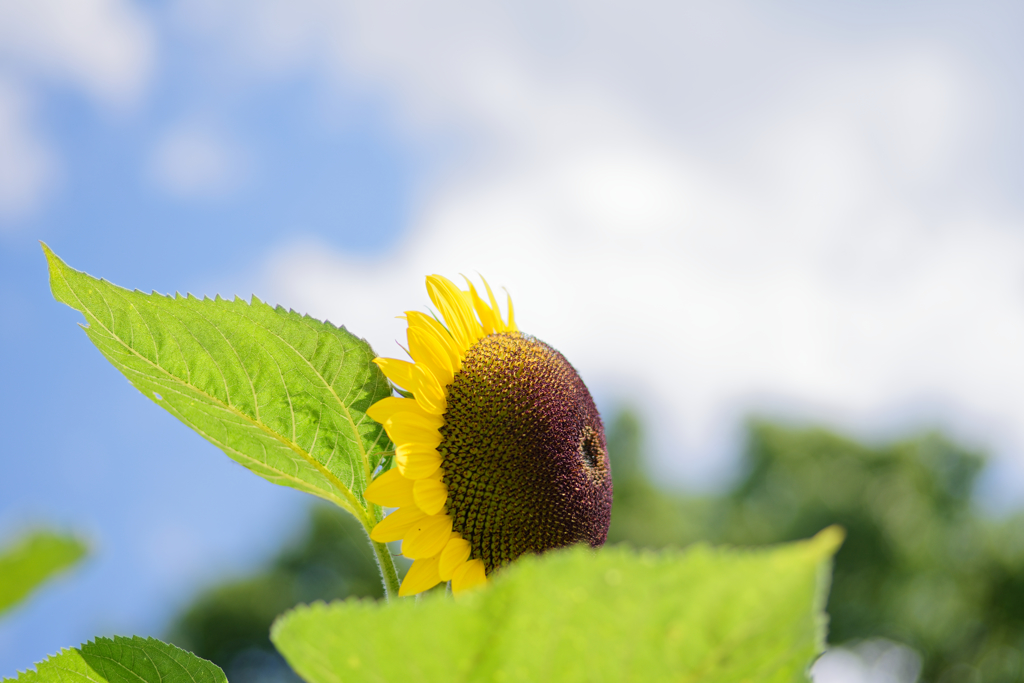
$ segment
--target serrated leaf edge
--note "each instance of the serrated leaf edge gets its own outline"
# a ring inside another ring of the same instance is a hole
[[[45,244],[41,243],[50,265],[51,277],[59,275],[65,286],[82,308],[75,308],[86,317],[90,324],[95,324],[111,338],[121,345],[129,354],[139,359],[175,384],[204,397],[212,403],[254,425],[266,434],[292,450],[318,471],[341,493],[343,497],[331,496],[330,500],[358,518],[365,527],[373,523],[367,516],[367,511],[349,487],[310,454],[293,442],[257,420],[195,386],[180,379],[139,353],[105,325],[80,298],[64,274],[70,267]],[[296,483],[296,487],[319,497],[325,497],[322,492],[299,478],[274,470],[275,475]],[[337,401],[356,434],[357,427],[347,406],[343,404],[332,386],[328,385],[331,393]],[[160,405],[209,441],[213,441],[205,432],[193,426],[167,405]],[[218,447],[227,448],[249,462],[255,463],[262,469],[268,468],[262,463],[236,450],[216,443]],[[360,438],[356,439],[365,471],[369,467],[368,456]],[[297,354],[314,372],[326,384],[328,379],[320,375],[301,354]],[[294,351],[294,347],[278,335],[264,328]],[[126,374],[126,370],[141,374],[129,368],[117,368]],[[127,290],[105,280],[100,280],[114,287]],[[136,311],[134,303],[126,302]],[[104,296],[104,304],[110,309]]]

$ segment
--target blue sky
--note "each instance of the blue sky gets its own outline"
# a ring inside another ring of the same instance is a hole
[[[84,536],[94,548],[85,565],[0,622],[0,669],[9,675],[58,650],[101,634],[134,633],[159,636],[169,617],[197,587],[271,553],[301,520],[304,496],[272,486],[245,471],[139,395],[94,349],[77,325],[81,316],[51,298],[39,240],[44,240],[72,265],[126,286],[167,291],[250,294],[260,286],[253,267],[289,237],[314,235],[335,248],[359,254],[383,253],[400,240],[408,222],[413,183],[425,161],[417,151],[403,148],[371,99],[324,89],[310,79],[286,79],[246,92],[215,94],[199,60],[157,24],[161,61],[129,111],[110,111],[110,103],[38,77],[26,77],[33,100],[32,121],[59,162],[59,172],[41,200],[20,216],[8,216],[0,235],[0,387],[0,412],[5,434],[4,476],[0,478],[0,539],[11,540],[32,526],[55,526]],[[222,193],[181,196],[154,179],[146,167],[162,134],[198,108],[222,124],[254,158],[243,182]]]
[[[10,539],[34,524],[70,529],[90,539],[95,550],[85,565],[0,622],[0,674],[11,673],[64,646],[109,633],[156,635],[196,589],[268,555],[300,521],[305,500],[247,473],[137,393],[96,351],[75,324],[80,316],[50,298],[39,240],[44,240],[72,266],[134,289],[261,297],[348,326],[390,356],[402,328],[392,316],[424,304],[423,275],[481,272],[513,292],[521,325],[567,354],[605,406],[634,402],[648,419],[657,466],[679,481],[719,485],[732,470],[740,421],[751,412],[826,422],[870,438],[936,425],[994,454],[986,496],[1005,509],[1024,491],[1024,199],[1024,54],[1020,8],[1012,3],[780,3],[770,11],[760,3],[463,3],[404,4],[274,0],[142,3],[125,0],[15,0],[0,5],[0,424],[6,436],[0,492],[0,539]]]

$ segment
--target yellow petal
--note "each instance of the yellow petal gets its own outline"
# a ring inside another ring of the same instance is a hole
[[[444,391],[433,374],[429,373],[421,366],[417,364],[414,368],[413,385],[411,389],[420,407],[427,412],[436,415],[440,415],[444,413],[446,406],[446,401]]]
[[[438,479],[432,477],[416,480],[413,486],[413,498],[416,505],[428,515],[435,515],[442,511],[447,500],[447,488],[443,482]]]
[[[507,331],[508,327],[502,319],[500,314],[500,310],[495,298],[494,294],[485,278],[482,275],[481,278],[488,294],[489,303],[494,313],[495,323],[495,331],[500,332]]]
[[[384,424],[387,433],[397,446],[409,443],[425,444],[430,447],[435,447],[440,444],[441,434],[432,422],[416,413],[406,412],[399,412],[391,416]]]
[[[399,596],[405,597],[417,594],[433,587],[441,581],[437,571],[438,558],[434,557],[416,560],[409,569],[399,589]]]
[[[453,380],[453,370],[450,356],[432,331],[419,327],[410,326],[407,331],[410,353],[417,365],[422,367],[430,373],[441,387],[449,386]]]
[[[432,275],[427,277],[427,284],[428,294],[434,304],[442,315],[452,335],[462,350],[468,350],[482,335],[482,330],[463,294],[452,282],[439,275]]]
[[[392,469],[379,475],[369,484],[364,492],[364,498],[371,503],[387,507],[403,507],[415,505],[413,489],[413,480],[403,477],[399,469]]]
[[[410,506],[401,508],[391,513],[375,526],[370,535],[372,540],[383,543],[394,541],[402,539],[413,524],[427,516],[417,506]]]
[[[488,335],[496,331],[496,317],[495,312],[483,300],[479,295],[471,281],[467,277],[463,276],[469,288],[470,301],[478,316],[482,326],[483,335]]]
[[[457,347],[457,343],[443,325],[432,317],[420,312],[408,311],[406,313],[410,328],[419,328],[432,334],[440,346],[444,349],[450,360],[453,372],[458,372],[461,368],[462,353]]]
[[[463,290],[459,289],[458,292],[463,298],[469,311],[471,316],[479,323],[475,315],[473,299],[471,293],[467,290]]]
[[[396,448],[396,454],[395,459],[397,467],[403,476],[412,480],[423,479],[435,474],[441,466],[441,456],[435,448],[428,445],[416,444],[402,444]]]
[[[420,559],[438,555],[444,548],[450,537],[452,529],[452,518],[444,513],[440,515],[428,516],[416,522],[405,535],[402,544],[402,554],[411,559]]]
[[[470,590],[487,582],[484,564],[480,559],[473,559],[467,561],[456,569],[452,577],[452,592],[457,595],[465,591]]]
[[[508,314],[507,331],[517,331],[517,328],[514,317],[514,309],[510,294],[506,290],[507,298]]]
[[[436,428],[440,428],[443,424],[443,420],[437,415],[430,414],[419,405],[415,399],[395,397],[388,397],[378,401],[369,408],[366,413],[370,418],[382,424],[395,414],[399,412],[410,412],[418,415]]]
[[[407,390],[412,391],[413,380],[415,364],[409,362],[397,359],[377,357],[373,362],[378,365],[387,378],[395,384]]]
[[[438,571],[442,580],[451,580],[453,573],[468,560],[471,553],[470,543],[454,532],[452,536],[441,553],[439,559],[439,564]]]

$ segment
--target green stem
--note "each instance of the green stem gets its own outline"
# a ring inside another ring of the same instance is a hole
[[[379,570],[380,570],[387,600],[390,601],[398,597],[399,585],[399,581],[397,572],[392,555],[386,544],[381,543],[371,540]]]
[[[386,598],[389,602],[398,597],[398,593],[400,584],[397,571],[392,554],[386,544],[377,542],[370,538],[370,534],[373,528],[382,518],[382,511],[378,505],[369,504],[362,510],[363,514],[359,517],[372,547],[374,551],[375,557],[381,576]]]

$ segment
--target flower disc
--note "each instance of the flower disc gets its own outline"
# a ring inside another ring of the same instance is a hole
[[[545,343],[518,332],[501,332],[485,336],[468,349],[448,391],[439,451],[444,465],[444,483],[448,490],[447,512],[453,521],[452,529],[469,542],[473,558],[482,560],[488,573],[527,552],[536,553],[581,542],[600,547],[606,539],[612,499],[612,482],[602,423],[589,391],[567,359]]]

